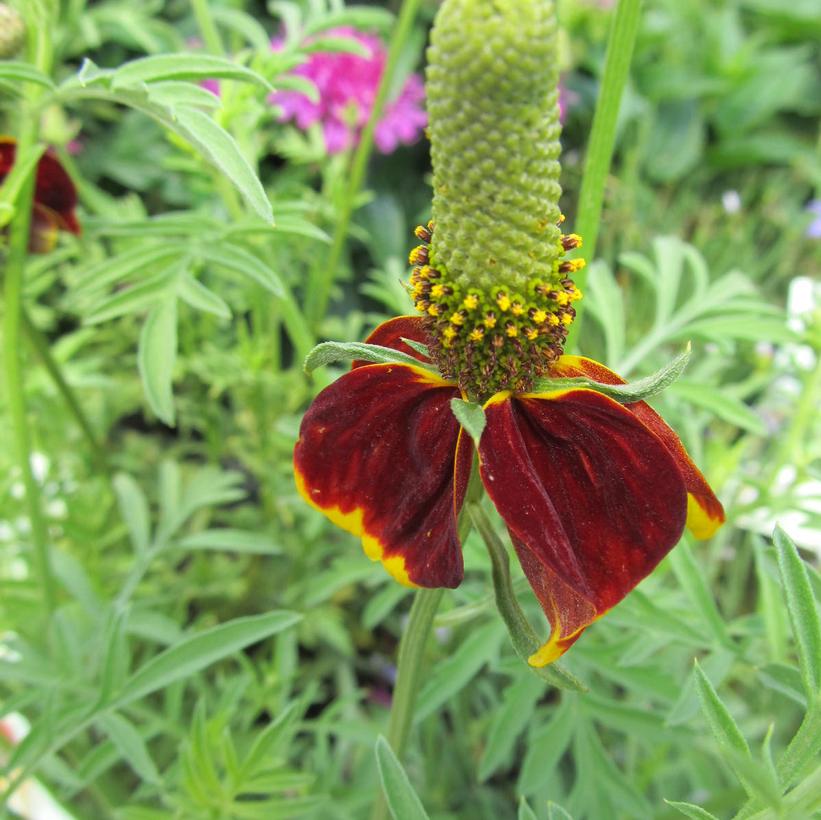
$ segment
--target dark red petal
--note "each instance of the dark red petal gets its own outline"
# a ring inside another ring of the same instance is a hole
[[[81,229],[74,212],[77,202],[77,196],[75,186],[57,158],[49,152],[45,152],[38,164],[35,193],[35,201],[51,209],[61,217],[64,229],[76,234],[80,234]]]
[[[618,403],[592,390],[568,390],[514,397],[498,393],[485,406],[487,422],[479,452],[482,479],[486,489],[511,532],[522,566],[552,626],[550,639],[529,661],[538,667],[557,659],[588,625],[617,603],[644,578],[679,540],[685,523],[688,498],[675,460],[656,436]]]
[[[427,336],[424,330],[422,317],[416,316],[399,316],[386,321],[377,326],[364,341],[369,344],[384,346],[410,355],[422,362],[428,361],[420,354],[402,341],[402,337],[427,345]],[[370,364],[368,362],[357,360],[352,363],[352,369]]]
[[[57,158],[51,152],[46,152],[38,163],[34,196],[35,205],[40,205],[52,213],[46,221],[60,229],[79,235],[82,230],[74,211],[77,203],[77,196],[75,186]],[[0,136],[0,182],[10,170],[14,163],[16,151],[16,141],[10,137]],[[43,240],[36,240],[33,235],[32,243],[42,248],[47,244],[49,250],[54,243],[49,244]],[[36,212],[33,217],[36,221],[38,217]],[[45,252],[41,249],[34,252]],[[51,235],[49,231],[49,243]]]
[[[10,137],[0,136],[0,182],[10,170],[14,163],[16,144],[15,140]]]
[[[366,555],[382,561],[389,573],[402,583],[427,587],[455,587],[461,582],[463,569],[456,517],[463,502],[470,470],[471,448],[460,446],[457,465],[457,440],[461,430],[450,409],[450,399],[460,394],[457,387],[424,369],[406,365],[382,364],[361,367],[349,372],[319,394],[304,417],[294,455],[296,484],[306,500],[343,528],[361,537]]]
[[[710,538],[725,521],[724,509],[705,478],[693,462],[677,435],[651,406],[643,401],[624,405],[628,410],[658,436],[676,460],[688,493],[688,508],[687,527],[697,539]],[[626,384],[625,380],[603,365],[588,358],[565,355],[551,366],[551,377],[569,377],[584,376],[603,384]]]

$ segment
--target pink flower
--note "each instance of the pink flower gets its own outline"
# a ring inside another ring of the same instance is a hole
[[[281,109],[280,121],[294,121],[298,128],[306,130],[317,122],[322,124],[326,150],[331,154],[342,152],[356,144],[371,112],[386,63],[386,50],[378,37],[358,31],[350,26],[328,31],[328,35],[354,39],[368,50],[369,57],[348,53],[314,53],[306,63],[293,70],[293,74],[310,80],[318,89],[319,101],[313,102],[303,93],[288,91],[275,92],[268,99]],[[421,78],[415,74],[408,78],[397,97],[386,105],[375,131],[375,144],[382,153],[391,153],[401,144],[410,144],[417,139],[427,123],[427,115],[423,108],[424,88]],[[273,49],[281,48],[281,40],[272,40]]]

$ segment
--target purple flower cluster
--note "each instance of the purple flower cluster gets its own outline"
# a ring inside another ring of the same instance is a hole
[[[306,130],[317,122],[321,123],[326,149],[329,154],[339,153],[355,145],[370,115],[385,66],[386,50],[378,37],[358,31],[350,26],[329,30],[328,35],[353,39],[360,43],[370,54],[366,57],[348,53],[314,53],[307,62],[293,69],[293,74],[309,79],[318,89],[319,100],[315,103],[302,93],[290,91],[275,92],[268,99],[281,109],[280,121],[293,121],[301,130]],[[424,106],[424,87],[420,77],[414,74],[409,76],[397,97],[387,104],[376,126],[374,140],[379,151],[386,154],[393,152],[401,144],[411,144],[417,139],[428,122]],[[277,49],[282,42],[274,40],[271,45]]]

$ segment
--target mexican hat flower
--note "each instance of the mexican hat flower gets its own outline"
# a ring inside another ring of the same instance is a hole
[[[427,79],[434,181],[433,220],[416,231],[422,243],[411,252],[411,289],[419,315],[395,318],[377,327],[366,342],[395,356],[381,363],[355,361],[352,369],[320,393],[305,415],[295,450],[295,479],[303,497],[341,527],[361,537],[365,552],[401,583],[421,587],[456,587],[464,575],[458,525],[476,452],[480,482],[506,524],[524,572],[551,625],[550,637],[528,660],[541,667],[558,658],[594,622],[632,590],[678,542],[686,525],[698,537],[709,537],[724,520],[722,506],[674,433],[645,401],[619,401],[611,395],[625,381],[598,362],[562,352],[580,294],[571,277],[582,263],[565,255],[581,246],[581,238],[561,231],[555,25],[552,3],[526,0],[444,0],[433,31]],[[468,435],[451,409],[454,398],[481,404],[485,422],[480,434]]]
[[[45,253],[52,249],[56,243],[58,231],[65,231],[78,235],[82,232],[75,213],[77,198],[75,186],[58,160],[51,152],[47,151],[40,159],[37,167],[29,244],[29,250],[33,253]],[[14,165],[16,153],[16,141],[9,137],[0,137],[0,184]]]

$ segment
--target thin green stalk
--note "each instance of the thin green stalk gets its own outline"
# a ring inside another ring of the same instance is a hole
[[[641,0],[619,0],[609,36],[602,80],[594,116],[584,169],[575,229],[584,239],[584,257],[591,262],[595,255],[605,188],[614,150],[617,120],[622,94],[628,78],[630,65],[639,24]],[[568,335],[567,348],[571,349],[578,335],[584,300],[576,304],[577,315]],[[575,275],[576,284],[583,293],[586,286],[586,274],[583,269]]]
[[[397,757],[401,759],[413,719],[414,707],[422,669],[422,658],[430,633],[433,620],[443,594],[444,589],[421,589],[416,593],[410,613],[408,624],[400,642],[397,666],[397,678],[394,690],[387,736],[387,740]],[[380,792],[374,807],[371,820],[384,820],[388,817],[387,806]]]
[[[5,275],[3,336],[4,342],[4,371],[12,434],[17,462],[22,476],[31,528],[31,536],[46,616],[50,616],[55,607],[55,587],[49,559],[49,535],[42,509],[40,490],[31,467],[31,436],[28,422],[22,370],[22,316],[24,267],[27,258],[35,180],[33,172],[21,189],[15,204],[16,212],[11,224],[9,246]],[[32,107],[24,112],[17,136],[17,156],[25,156],[38,141],[38,120],[35,112],[40,90],[30,85],[28,98]],[[45,20],[35,33],[29,32],[30,53],[34,55],[34,64],[44,73],[50,73],[50,21]]]
[[[390,44],[385,67],[369,119],[362,133],[353,159],[346,189],[344,193],[331,245],[327,256],[311,269],[306,295],[305,314],[311,327],[316,327],[325,314],[334,280],[346,242],[354,205],[363,184],[369,158],[372,151],[375,130],[388,98],[400,56],[412,30],[421,0],[404,0]]]
[[[199,29],[206,47],[211,54],[218,56],[223,56],[225,52],[223,44],[209,7],[209,0],[191,0],[191,4],[197,23]]]
[[[47,341],[42,334],[33,324],[26,310],[22,307],[21,314],[22,328],[30,345],[51,377],[60,394],[86,438],[91,449],[94,460],[102,471],[107,472],[108,468],[106,452],[99,442],[89,420],[78,401],[71,387],[67,382],[58,364],[53,357]]]

